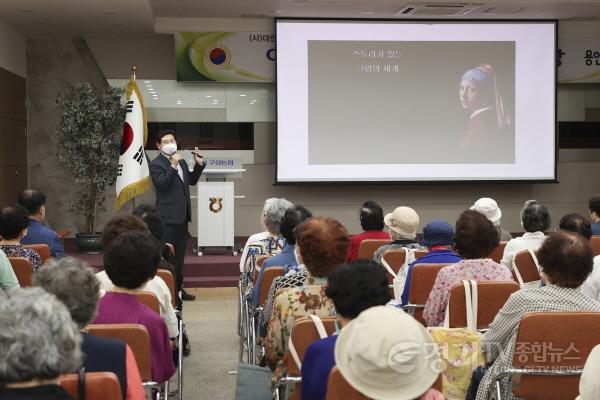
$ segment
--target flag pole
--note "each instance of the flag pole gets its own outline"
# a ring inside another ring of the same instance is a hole
[[[132,73],[132,79],[135,83],[136,79],[136,72],[137,68],[136,65],[132,65],[131,67]],[[134,196],[132,199],[132,211],[134,211],[136,207],[136,201]]]

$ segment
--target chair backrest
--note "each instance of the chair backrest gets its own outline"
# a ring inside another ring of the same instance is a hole
[[[119,381],[116,375],[111,372],[89,372],[85,374],[85,400],[122,400],[122,394]],[[80,400],[79,393],[79,375],[74,373],[60,376],[60,386],[68,392],[70,396],[77,400]]]
[[[510,295],[521,288],[517,282],[497,281],[477,282],[478,299],[477,314],[477,329],[484,329],[488,328],[498,312],[504,305]],[[465,299],[465,293],[463,284],[459,283],[453,287],[451,291],[448,305],[449,309],[449,328],[467,327],[467,321]]]
[[[171,302],[174,308],[177,306],[177,297],[175,284],[175,280],[170,270],[164,269],[158,269],[156,275],[162,279],[168,287],[171,294]]]
[[[261,268],[266,260],[272,256],[270,255],[261,255],[257,257],[256,262],[256,266],[259,268]]]
[[[503,256],[504,250],[506,246],[507,242],[506,241],[502,241],[493,249],[488,258],[489,258],[496,262],[496,263],[500,263],[501,260]]]
[[[175,255],[175,249],[173,244],[169,243],[165,243],[166,247],[167,246],[169,253],[169,254],[171,257]]]
[[[106,338],[122,340],[130,347],[134,355],[141,375],[142,381],[152,381],[151,360],[151,351],[149,334],[145,326],[138,324],[93,324],[87,326],[85,330],[89,333],[93,335]]]
[[[27,244],[29,245],[24,245],[24,247],[33,249],[34,250],[39,254],[43,265],[49,258],[51,258],[51,253],[48,245],[46,244]]]
[[[537,267],[529,251],[525,250],[517,253],[514,259],[514,262],[520,273],[524,283],[535,281],[540,279],[540,275],[538,271]],[[513,274],[516,281],[516,276],[513,270]],[[537,251],[533,252],[538,256],[537,255]]]
[[[429,297],[429,295],[434,285],[438,272],[443,268],[451,264],[443,263],[438,264],[428,263],[421,264],[416,264],[412,270],[412,275],[409,288],[409,296],[408,301],[410,304],[425,305]],[[426,325],[422,315],[422,309],[416,309],[413,317],[424,325]]]
[[[512,362],[514,368],[536,368],[551,371],[567,371],[571,369],[583,367],[591,350],[600,342],[600,313],[594,312],[536,312],[525,315],[522,319],[518,328],[515,351]],[[574,399],[578,394],[579,376],[537,376],[522,374],[518,385],[513,388],[513,393],[518,396],[532,400],[551,400]]]
[[[136,291],[135,294],[138,301],[146,306],[160,315],[160,304],[158,298],[155,293],[144,291]]]
[[[314,322],[308,317],[300,317],[295,320],[290,339],[293,343],[300,360],[302,361],[307,348],[314,342],[320,339],[320,337]],[[301,376],[301,373],[288,350],[284,358],[286,362],[288,376]],[[328,335],[332,335],[336,329],[335,325],[336,317],[320,317],[323,324]]]
[[[14,272],[21,287],[30,287],[32,284],[32,274],[33,274],[31,262],[27,258],[19,257],[8,257]]]
[[[327,389],[326,400],[369,400],[369,398],[365,396],[350,385],[342,375],[337,367],[334,367],[329,374]]]
[[[258,304],[262,306],[265,302],[267,298],[273,282],[278,276],[283,276],[284,272],[284,267],[270,267],[265,269],[262,276],[262,280],[260,284],[259,300]]]
[[[591,239],[591,244],[594,255],[595,256],[600,255],[600,236],[593,236]]]
[[[364,239],[360,244],[358,254],[358,259],[366,259],[371,260],[375,252],[382,246],[391,243],[391,239]]]

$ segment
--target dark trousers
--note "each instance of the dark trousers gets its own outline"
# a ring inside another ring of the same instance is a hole
[[[175,277],[177,288],[177,293],[182,288],[183,282],[183,271],[184,261],[187,239],[189,235],[188,228],[188,223],[187,221],[181,224],[166,224],[163,236],[163,242],[170,243],[174,246],[175,252],[174,256],[169,260],[175,269]]]

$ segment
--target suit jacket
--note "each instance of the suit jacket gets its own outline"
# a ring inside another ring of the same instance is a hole
[[[149,168],[150,175],[155,189],[156,199],[156,208],[161,212],[166,224],[180,224],[191,221],[191,202],[190,198],[189,185],[195,185],[198,181],[203,170],[204,166],[195,165],[193,171],[190,172],[186,162],[182,160],[180,162],[183,172],[183,182],[179,175],[177,169],[173,168],[169,160],[161,154],[150,163]]]

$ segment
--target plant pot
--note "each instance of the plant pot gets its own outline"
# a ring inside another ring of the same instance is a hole
[[[99,233],[77,233],[75,236],[75,242],[79,250],[84,253],[89,254],[100,254],[102,247],[100,242],[101,234]]]

